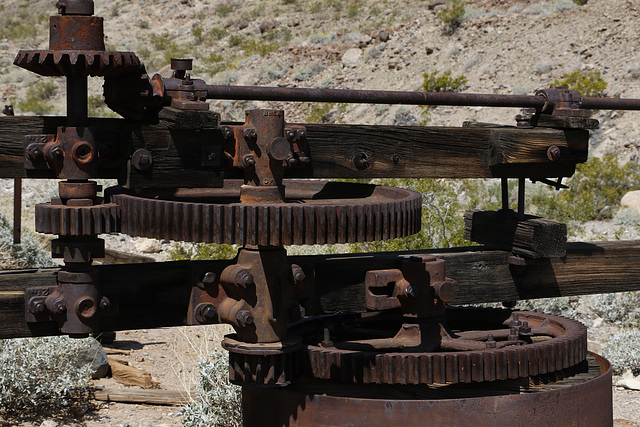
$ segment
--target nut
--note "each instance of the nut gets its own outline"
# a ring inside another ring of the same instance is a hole
[[[105,296],[103,296],[100,301],[100,303],[99,305],[101,309],[106,310],[111,306],[111,301]]]
[[[255,142],[257,139],[257,134],[255,129],[251,128],[247,128],[243,130],[243,135],[246,140],[250,142]]]
[[[215,283],[217,277],[216,273],[212,272],[206,272],[202,277],[202,283],[209,285]]]
[[[547,156],[550,161],[553,162],[557,161],[560,158],[561,154],[560,148],[555,145],[553,145],[548,148],[547,152]]]
[[[217,309],[214,305],[207,303],[202,303],[197,306],[195,312],[195,316],[197,321],[202,324],[207,324],[216,323],[218,319]]]
[[[304,272],[301,267],[295,264],[292,264],[292,270],[294,282],[297,284],[305,280],[306,276]]]
[[[240,326],[245,327],[251,324],[253,324],[254,320],[254,319],[251,313],[247,310],[241,310],[237,312],[236,316],[236,320]]]
[[[46,308],[45,303],[41,300],[36,300],[31,302],[29,309],[30,312],[34,314],[42,313],[44,312]]]

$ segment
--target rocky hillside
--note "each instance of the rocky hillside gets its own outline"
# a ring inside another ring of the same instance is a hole
[[[109,1],[96,0],[97,15],[104,17],[108,49],[137,51],[150,72],[167,72],[168,59],[174,55],[196,58],[194,75],[213,83],[273,86],[315,86],[335,88],[420,90],[425,72],[450,70],[453,76],[464,74],[467,80],[464,91],[505,94],[532,94],[536,89],[548,87],[565,73],[581,70],[599,71],[608,85],[605,92],[609,96],[640,97],[640,51],[636,41],[640,28],[640,5],[632,0],[591,0],[582,7],[570,0],[539,1],[533,0],[486,0],[469,2],[461,26],[449,36],[438,14],[444,7],[443,2],[392,0],[382,2],[370,0],[247,0],[131,0]],[[14,102],[19,114],[30,114],[29,96],[41,96],[34,91],[27,93],[33,81],[44,80],[10,65],[19,48],[47,48],[47,16],[54,12],[53,1],[6,0],[0,9],[0,103]],[[299,105],[283,105],[289,120],[326,120],[353,123],[414,124],[422,119],[420,107],[356,105]],[[597,112],[596,116],[602,124],[593,141],[595,154],[617,153],[621,160],[638,161],[639,133],[635,112]],[[460,125],[465,119],[512,124],[516,111],[511,109],[439,107],[430,116],[433,125]],[[264,103],[211,102],[226,120],[240,119],[244,110]],[[52,98],[53,109],[48,114],[64,114],[64,81],[57,81],[54,88],[43,96]],[[94,114],[109,114],[99,103],[100,80],[92,81]]]

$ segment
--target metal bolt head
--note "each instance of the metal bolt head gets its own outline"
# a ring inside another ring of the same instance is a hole
[[[236,315],[236,320],[241,327],[245,327],[251,324],[253,324],[254,320],[254,319],[251,313],[247,310],[239,310]]]
[[[111,307],[111,301],[105,296],[103,296],[100,301],[100,303],[99,305],[101,309],[106,310]]]
[[[200,323],[204,324],[208,324],[217,322],[218,318],[217,310],[215,306],[209,303],[202,303],[197,306],[195,312],[196,320]]]
[[[305,129],[298,129],[296,133],[297,133],[297,137],[300,139],[303,139],[307,137],[307,134]]]
[[[257,140],[257,134],[255,129],[251,128],[247,128],[243,130],[243,135],[246,140],[252,142]]]
[[[56,146],[52,148],[51,147],[50,154],[54,160],[59,160],[63,158],[64,157],[64,153],[61,147],[60,146]]]
[[[31,161],[35,161],[42,158],[43,157],[43,153],[37,144],[30,144],[27,148],[27,156]]]
[[[220,128],[220,129],[223,136],[226,140],[230,140],[233,139],[234,135],[233,130],[228,126],[224,126]]]
[[[305,280],[306,276],[304,272],[301,267],[293,263],[292,267],[293,279],[296,284],[301,282]]]
[[[214,283],[215,283],[217,277],[216,273],[212,272],[206,272],[202,277],[202,283],[207,284],[205,285],[210,285]]]
[[[405,297],[415,298],[419,296],[420,292],[419,288],[410,284],[409,284],[405,287],[404,288],[403,293]]]
[[[290,129],[286,129],[285,133],[286,137],[289,141],[294,141],[295,137],[296,137],[296,133],[294,130]]]
[[[248,154],[244,156],[241,162],[241,167],[243,168],[247,168],[255,165],[255,159],[253,155],[252,154]]]
[[[217,157],[215,153],[213,152],[208,152],[207,155],[207,160],[210,161],[214,161]]]
[[[485,346],[487,349],[496,348],[497,344],[492,334],[489,334],[485,343]]]
[[[553,162],[557,161],[560,158],[561,154],[560,148],[554,145],[553,145],[548,148],[547,152],[547,156],[550,161]]]
[[[136,170],[143,171],[148,169],[152,166],[153,160],[152,154],[148,150],[144,149],[139,149],[134,152],[131,160],[131,164]]]
[[[32,301],[30,305],[29,310],[31,313],[36,314],[42,313],[45,311],[46,307],[44,301],[40,300],[36,300],[38,301]]]
[[[237,273],[236,278],[236,284],[241,287],[246,288],[246,287],[254,284],[254,278],[252,274],[247,270],[241,270]]]
[[[53,313],[56,314],[62,314],[66,312],[67,308],[64,302],[62,301],[57,301],[53,306]]]

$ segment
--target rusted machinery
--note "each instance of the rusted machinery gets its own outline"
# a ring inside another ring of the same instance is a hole
[[[567,248],[565,225],[524,215],[524,178],[560,185],[587,156],[589,130],[599,124],[590,118],[590,108],[640,109],[640,100],[587,98],[564,88],[547,89],[530,96],[211,86],[190,76],[191,59],[172,59],[173,77],[149,76],[134,52],[105,52],[101,18],[93,16],[92,0],[60,0],[57,5],[60,15],[51,18],[50,50],[19,51],[14,64],[41,75],[67,77],[67,119],[5,117],[2,125],[25,137],[17,170],[3,175],[18,178],[60,177],[59,197],[36,207],[36,231],[60,236],[52,244],[52,254],[65,262],[57,273],[39,273],[20,285],[25,294],[8,305],[0,298],[0,310],[17,321],[5,328],[2,337],[62,333],[79,337],[105,329],[222,323],[231,324],[237,333],[226,337],[222,345],[230,352],[230,379],[243,386],[245,425],[425,425],[507,425],[525,418],[528,424],[612,425],[611,373],[608,361],[587,352],[586,328],[579,322],[545,314],[498,309],[454,308],[451,303],[481,302],[470,293],[495,292],[486,302],[556,295],[546,285],[565,286],[556,262],[573,266],[589,248]],[[359,257],[288,257],[284,246],[366,242],[409,236],[421,229],[421,194],[398,188],[303,178],[369,178],[380,177],[491,177],[505,179],[520,178],[519,211],[510,211],[505,194],[502,211],[468,213],[467,238],[503,250],[494,252],[381,254]],[[247,110],[245,123],[221,123],[205,101],[209,99],[468,105],[526,108],[514,127],[465,127],[457,129],[335,126],[287,124],[283,110]],[[243,245],[234,261],[168,263],[163,266],[93,266],[93,259],[105,255],[100,234],[116,232],[163,239]],[[87,76],[103,76],[106,104],[127,120],[97,120],[87,117]],[[117,178],[122,186],[106,189],[102,198],[94,178]],[[489,289],[492,279],[498,288],[501,277],[513,284],[516,294]],[[624,289],[640,287],[632,268]],[[421,145],[432,155],[421,156]]]

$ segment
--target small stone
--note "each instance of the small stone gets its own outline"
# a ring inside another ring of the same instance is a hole
[[[298,19],[292,19],[287,25],[290,27],[298,27],[300,24],[300,20]]]
[[[593,341],[588,341],[587,343],[587,347],[588,351],[598,354],[602,354],[602,348],[601,344],[598,343]]]
[[[618,381],[615,385],[618,387],[622,387],[631,390],[640,390],[640,379],[637,377],[633,377],[635,378],[623,379]]]
[[[40,427],[57,427],[59,424],[55,421],[51,420],[47,420],[41,423]]]
[[[433,48],[427,47],[426,48],[426,54],[429,55],[433,54],[434,50]]]
[[[362,51],[357,48],[352,48],[347,50],[344,54],[342,58],[342,62],[343,66],[348,67],[355,67],[358,63],[362,55]]]
[[[161,250],[161,245],[159,241],[155,239],[143,238],[135,243],[135,249],[137,252],[150,253],[159,253]]]
[[[387,42],[390,38],[389,34],[384,30],[380,30],[378,33],[378,37],[381,42]]]
[[[248,22],[244,21],[240,21],[237,25],[239,30],[242,30],[248,27]]]
[[[267,31],[276,27],[277,23],[272,19],[268,19],[264,21],[263,21],[259,27],[261,33],[265,33]]]
[[[632,191],[627,193],[622,197],[621,202],[621,207],[627,207],[636,211],[640,213],[640,190]]]
[[[398,62],[396,61],[389,61],[388,64],[388,68],[392,70],[398,68]]]

